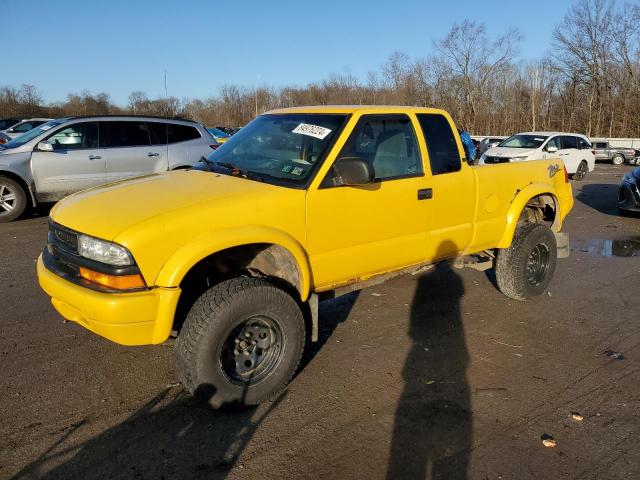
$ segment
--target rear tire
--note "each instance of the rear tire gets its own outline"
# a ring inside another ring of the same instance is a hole
[[[522,301],[541,295],[547,288],[554,274],[557,258],[557,246],[555,237],[550,228],[545,225],[533,223],[524,223],[517,226],[511,247],[498,250],[495,271],[497,283],[501,292],[511,298]]]
[[[584,179],[588,173],[588,167],[587,162],[583,160],[578,166],[576,173],[572,175],[572,179],[576,181],[580,181]]]
[[[621,165],[623,164],[625,159],[624,158],[622,155],[614,155],[616,156],[612,157],[611,161],[613,165]]]
[[[27,204],[27,194],[19,183],[8,177],[4,176],[0,176],[0,223],[10,222],[18,218],[25,211]]]
[[[305,344],[305,326],[302,312],[296,301],[285,291],[262,279],[242,277],[225,281],[211,288],[201,295],[191,308],[176,342],[177,365],[178,375],[186,389],[215,408],[228,404],[255,405],[265,401],[275,399],[285,388],[293,376],[299,364]]]

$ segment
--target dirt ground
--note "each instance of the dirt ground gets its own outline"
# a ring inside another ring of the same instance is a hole
[[[614,207],[620,176],[632,167],[600,165],[585,181],[573,183],[576,204],[565,226],[573,244],[570,258],[560,261],[548,295],[523,304],[506,298],[495,288],[491,274],[440,266],[422,275],[404,277],[321,305],[321,341],[305,355],[303,366],[279,401],[246,411],[214,411],[191,400],[176,382],[173,346],[125,347],[108,342],[71,323],[64,324],[36,283],[35,260],[46,242],[47,218],[40,216],[0,226],[0,366],[0,479],[281,479],[288,478],[377,479],[640,479],[640,294],[640,258],[614,256],[630,254],[630,246],[606,240],[640,239],[640,218],[621,218]],[[540,439],[543,434],[554,436],[557,448],[545,448]],[[624,354],[621,360],[602,353],[609,350]],[[572,411],[583,415],[581,423],[570,418]]]

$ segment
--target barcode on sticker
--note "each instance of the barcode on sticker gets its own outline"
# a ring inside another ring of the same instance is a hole
[[[323,140],[331,131],[331,129],[315,125],[310,124],[300,123],[291,133],[301,134],[310,136]]]

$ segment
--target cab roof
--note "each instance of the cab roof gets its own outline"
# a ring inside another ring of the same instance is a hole
[[[444,110],[426,107],[386,105],[320,105],[316,106],[306,106],[292,107],[276,109],[264,113],[267,114],[283,114],[306,113],[346,114],[361,113],[394,114],[392,113],[446,113]]]

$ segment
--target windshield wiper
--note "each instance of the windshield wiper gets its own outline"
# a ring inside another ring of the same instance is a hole
[[[239,176],[248,179],[263,182],[264,178],[258,174],[254,172],[241,168],[229,162],[213,162],[209,160],[207,161],[212,163],[217,166],[230,170],[232,176]]]
[[[211,167],[215,166],[216,164],[217,163],[213,161],[204,156],[200,156],[202,157],[199,160],[199,162],[203,163],[208,166]]]

